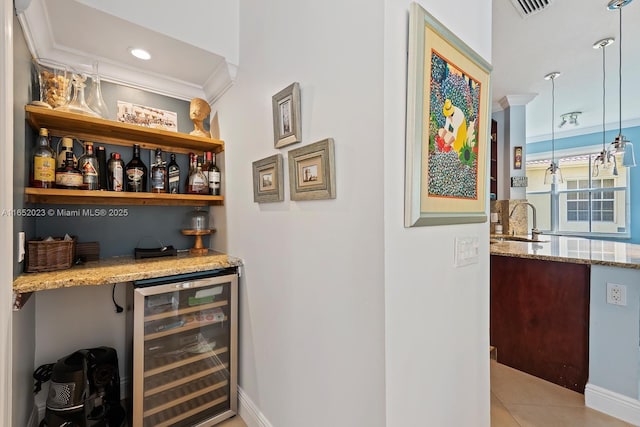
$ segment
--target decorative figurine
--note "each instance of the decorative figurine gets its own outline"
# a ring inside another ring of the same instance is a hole
[[[194,130],[190,132],[190,135],[206,137],[211,138],[211,133],[204,129],[203,122],[206,117],[210,114],[211,108],[207,101],[203,99],[199,98],[192,98],[190,105],[190,118],[194,124]]]

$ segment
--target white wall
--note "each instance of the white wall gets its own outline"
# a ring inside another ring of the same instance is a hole
[[[489,426],[489,262],[488,223],[455,226],[403,228],[404,148],[406,88],[406,59],[409,0],[386,0],[385,16],[384,137],[385,286],[387,426]],[[420,4],[490,63],[491,56],[491,0],[465,0],[456,2],[424,1]],[[458,236],[478,236],[481,246],[479,264],[458,268],[453,267],[454,239]]]
[[[383,144],[383,2],[362,0],[341,1],[247,0],[240,3],[240,66],[237,82],[219,102],[221,136],[225,141],[225,183],[226,235],[215,236],[214,246],[244,259],[246,264],[240,287],[240,386],[271,424],[278,427],[373,427],[385,425],[384,369]],[[337,194],[336,200],[291,202],[286,178],[284,203],[253,204],[252,162],[280,152],[286,159],[288,151],[330,137],[335,139]],[[271,96],[295,81],[301,82],[303,142],[280,149],[273,149]],[[215,218],[217,228],[225,219]]]
[[[0,37],[0,73],[2,77],[0,87],[0,209],[11,209],[13,205],[13,175],[12,171],[13,155],[13,84],[12,80],[13,74],[13,9],[12,2],[1,2],[0,11],[0,25],[2,29]],[[12,341],[11,284],[13,280],[13,266],[12,257],[6,255],[13,253],[13,218],[2,215],[0,219],[0,249],[6,256],[0,258],[0,321],[0,346],[3,350],[0,354],[0,425],[10,426],[12,418],[12,405],[11,396],[13,376],[12,367]]]

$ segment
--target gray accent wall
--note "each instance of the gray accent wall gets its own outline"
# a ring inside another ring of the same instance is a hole
[[[12,426],[17,427],[27,426],[33,407],[33,379],[35,344],[35,302],[33,297],[21,311],[14,312],[12,318],[12,406]],[[27,207],[24,201],[24,187],[28,181],[27,154],[25,140],[32,140],[36,135],[25,122],[24,105],[31,100],[30,64],[31,56],[29,52],[18,21],[15,17],[13,22],[14,34],[14,141],[14,170],[13,209],[21,209]],[[18,216],[13,216],[14,239],[17,243],[17,232],[21,230],[25,231],[27,235],[33,235],[35,231],[35,219]],[[13,247],[14,278],[22,272],[23,263],[17,263],[17,244]]]

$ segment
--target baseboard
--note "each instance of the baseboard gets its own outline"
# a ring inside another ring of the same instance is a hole
[[[246,393],[238,386],[239,415],[247,425],[247,427],[273,427],[272,425]]]
[[[588,383],[585,388],[585,405],[588,407],[640,427],[640,401],[606,389]]]

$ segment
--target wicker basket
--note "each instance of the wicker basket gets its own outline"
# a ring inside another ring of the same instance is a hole
[[[76,237],[72,237],[72,240],[63,240],[63,238],[57,237],[52,241],[34,240],[27,241],[27,262],[25,268],[25,272],[40,272],[61,270],[70,268],[73,264],[75,253]]]

